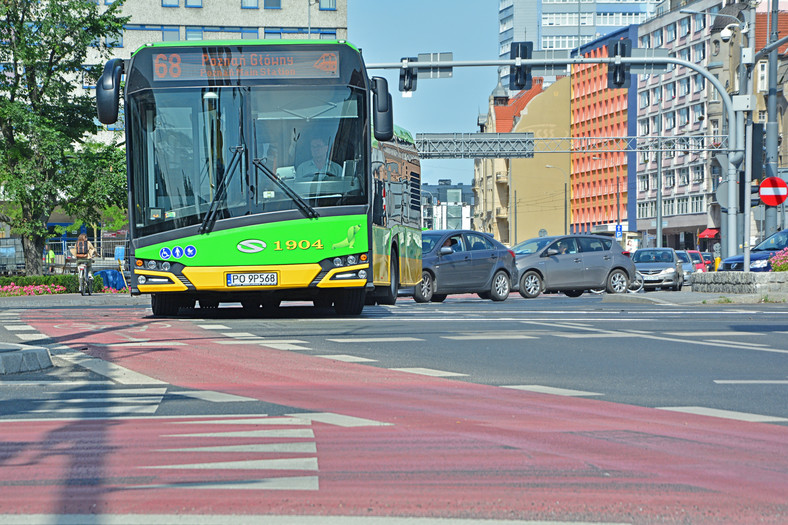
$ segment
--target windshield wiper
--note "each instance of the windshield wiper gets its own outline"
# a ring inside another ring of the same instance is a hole
[[[203,234],[211,231],[215,222],[220,200],[224,198],[229,182],[232,178],[240,163],[245,148],[243,144],[233,147],[233,153],[230,161],[222,179],[207,210],[201,225],[197,232]]]
[[[280,188],[284,191],[287,196],[294,202],[306,218],[319,218],[319,213],[311,206],[297,193],[279,178],[264,164],[260,158],[252,159],[252,163],[257,167],[262,170],[264,174]]]

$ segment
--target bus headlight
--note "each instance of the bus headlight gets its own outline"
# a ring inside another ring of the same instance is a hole
[[[343,265],[343,262],[341,258],[339,257],[338,257],[333,260],[333,262],[334,266],[338,267]]]
[[[153,260],[149,260],[147,263],[147,268],[151,270],[155,270],[156,268],[156,261]]]
[[[170,263],[165,261],[165,262],[162,263],[161,267],[163,271],[169,271],[171,266]]]
[[[358,277],[361,279],[365,279],[367,278],[367,274],[366,270],[362,270],[358,271]]]
[[[351,255],[347,256],[347,263],[348,265],[352,265],[356,264],[357,260],[355,255]]]
[[[147,280],[145,276],[144,275],[141,275],[137,276],[137,283],[140,284],[145,284]]]

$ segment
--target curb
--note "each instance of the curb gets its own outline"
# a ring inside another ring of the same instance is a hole
[[[45,369],[53,366],[50,353],[47,348],[13,343],[2,343],[0,346],[0,375],[20,373]]]

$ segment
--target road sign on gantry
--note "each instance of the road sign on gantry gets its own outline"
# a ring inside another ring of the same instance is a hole
[[[768,177],[760,185],[759,193],[762,201],[768,206],[777,206],[784,202],[788,196],[788,185],[785,181],[778,177]]]

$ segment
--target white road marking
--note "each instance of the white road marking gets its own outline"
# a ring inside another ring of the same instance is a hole
[[[502,386],[502,388],[506,388],[529,391],[540,393],[574,397],[591,396],[601,396],[605,394],[599,393],[589,392],[576,390],[559,388],[539,385],[512,385],[510,386]]]
[[[264,479],[227,481],[221,482],[192,482],[136,486],[129,488],[148,489],[185,489],[238,490],[305,490],[314,491],[319,490],[318,476],[290,476]],[[218,525],[230,522],[240,525],[262,523],[277,525],[277,520],[271,520],[269,516],[253,518],[247,522],[244,517],[234,516],[222,516],[217,521],[206,521],[205,516],[200,516],[198,521],[202,525]],[[106,523],[112,525],[146,525],[152,523],[191,524],[195,523],[193,515],[185,521],[180,519],[186,516],[168,516],[162,521],[154,521],[149,515],[145,515],[145,519],[133,522],[121,521],[106,521],[103,515],[101,523]],[[278,523],[293,525],[304,523],[303,516],[298,516],[299,519],[293,520],[287,519]],[[96,521],[76,521],[72,524],[100,523]],[[60,520],[58,515],[58,525],[71,525],[72,521],[67,523]],[[339,520],[334,523],[348,523],[345,521]],[[26,525],[32,521],[19,522]],[[325,520],[319,522],[326,524]]]
[[[441,336],[442,339],[453,340],[491,340],[491,335],[479,334],[475,335],[471,334],[471,335]],[[539,336],[520,334],[508,334],[502,333],[494,336],[494,340],[510,340],[533,339],[537,339]]]
[[[314,438],[314,432],[310,429],[306,429],[296,428],[293,429],[257,430],[247,431],[219,432],[184,434],[171,434],[164,437],[214,437],[231,438],[235,437],[242,438]]]
[[[224,345],[235,345],[254,344],[265,343],[265,338],[259,337],[257,338],[240,339],[222,340],[217,340],[211,341],[214,343]]]
[[[204,420],[204,419],[193,421],[176,421],[172,424],[204,424],[221,425],[225,424],[230,425],[308,425],[312,423],[307,419],[296,417],[268,417],[264,416],[258,417],[249,417],[238,419],[216,420]]]
[[[781,385],[788,384],[788,380],[714,380],[714,383],[719,384],[762,384]]]
[[[316,453],[316,444],[313,442],[292,442],[290,443],[270,443],[260,444],[238,445],[209,446],[201,447],[181,448],[159,449],[156,451],[163,452],[229,452],[252,453]]]
[[[34,331],[35,329],[34,327],[27,325],[8,325],[4,326],[5,329],[11,331]]]
[[[554,333],[553,335],[557,337],[566,338],[575,338],[579,339],[594,338],[630,338],[634,335],[629,332],[604,332],[602,333]]]
[[[163,398],[162,396],[132,396],[130,397],[95,397],[73,398],[60,398],[47,401],[45,403],[95,403],[99,404],[114,403],[128,403],[151,404],[157,404],[161,402]],[[75,392],[80,394],[83,392]]]
[[[185,346],[187,343],[171,341],[149,341],[126,342],[120,343],[88,343],[88,345],[98,347],[160,347],[181,346]]]
[[[20,333],[18,334],[14,334],[18,338],[24,341],[37,341],[47,339],[50,337],[38,333],[34,334]]]
[[[254,334],[246,332],[230,332],[226,333],[222,333],[221,335],[229,337],[238,338],[260,338],[262,337],[255,334]]]
[[[373,426],[390,426],[393,424],[373,420],[333,413],[296,413],[288,415],[309,420],[348,428],[352,427]]]
[[[227,330],[231,329],[230,327],[225,325],[219,324],[198,324],[199,327],[204,329],[213,330]]]
[[[319,355],[315,356],[344,362],[376,362],[376,360],[356,356],[341,354],[332,354],[330,355]]]
[[[754,349],[758,349],[770,346],[767,344],[755,343],[739,341],[736,341],[735,345],[746,346],[750,346]],[[713,339],[704,339],[708,342],[719,343],[725,345],[729,344],[732,341]]]
[[[288,350],[307,351],[311,348],[304,347],[297,344],[286,342],[277,342],[265,341],[267,342],[256,343],[260,346],[264,346],[272,348],[278,350]]]
[[[69,391],[68,394],[92,394],[111,395],[115,396],[122,395],[154,395],[163,396],[166,392],[167,388],[141,388],[137,389],[133,388],[129,389],[120,389],[114,388],[112,389],[82,390]],[[107,382],[103,384],[115,384]],[[89,383],[93,385],[97,383]]]
[[[770,416],[748,413],[695,406],[688,406],[684,407],[656,407],[662,410],[722,418],[750,422],[788,422],[788,418]]]
[[[176,395],[193,398],[205,401],[217,403],[234,402],[239,402],[258,401],[257,399],[220,392],[212,391],[178,391],[176,392],[169,392],[169,395]]]
[[[303,458],[286,458],[255,460],[217,462],[167,465],[143,466],[137,467],[144,469],[215,469],[238,470],[318,470],[317,458],[313,457],[305,457]]]
[[[689,331],[687,332],[663,332],[664,335],[687,337],[717,337],[740,336],[747,337],[764,335],[766,334],[753,332],[731,331],[703,332],[702,331],[694,332]]]
[[[72,388],[76,386],[101,385],[113,385],[116,383],[109,381],[33,381],[29,382],[25,381],[0,381],[0,387],[17,386],[25,387],[38,386],[44,386],[48,387],[61,386],[67,388]]]
[[[457,373],[455,372],[443,371],[426,368],[415,367],[413,368],[391,368],[390,370],[416,374],[429,376],[436,377],[444,377],[467,376],[468,374]]]
[[[86,414],[90,413],[113,414],[121,413],[126,414],[132,413],[137,414],[155,413],[159,405],[155,404],[153,405],[137,405],[119,406],[97,407],[60,408],[56,409],[39,409],[28,411],[28,413],[41,413],[64,414],[75,413]]]
[[[72,352],[59,354],[59,357],[66,360],[75,365],[80,366],[98,374],[109,378],[121,384],[142,385],[166,385],[167,383],[133,371],[119,365],[76,351],[70,351]]]
[[[380,338],[339,338],[327,339],[328,341],[340,343],[378,343],[401,342],[421,342],[425,339],[409,337],[382,337]]]

